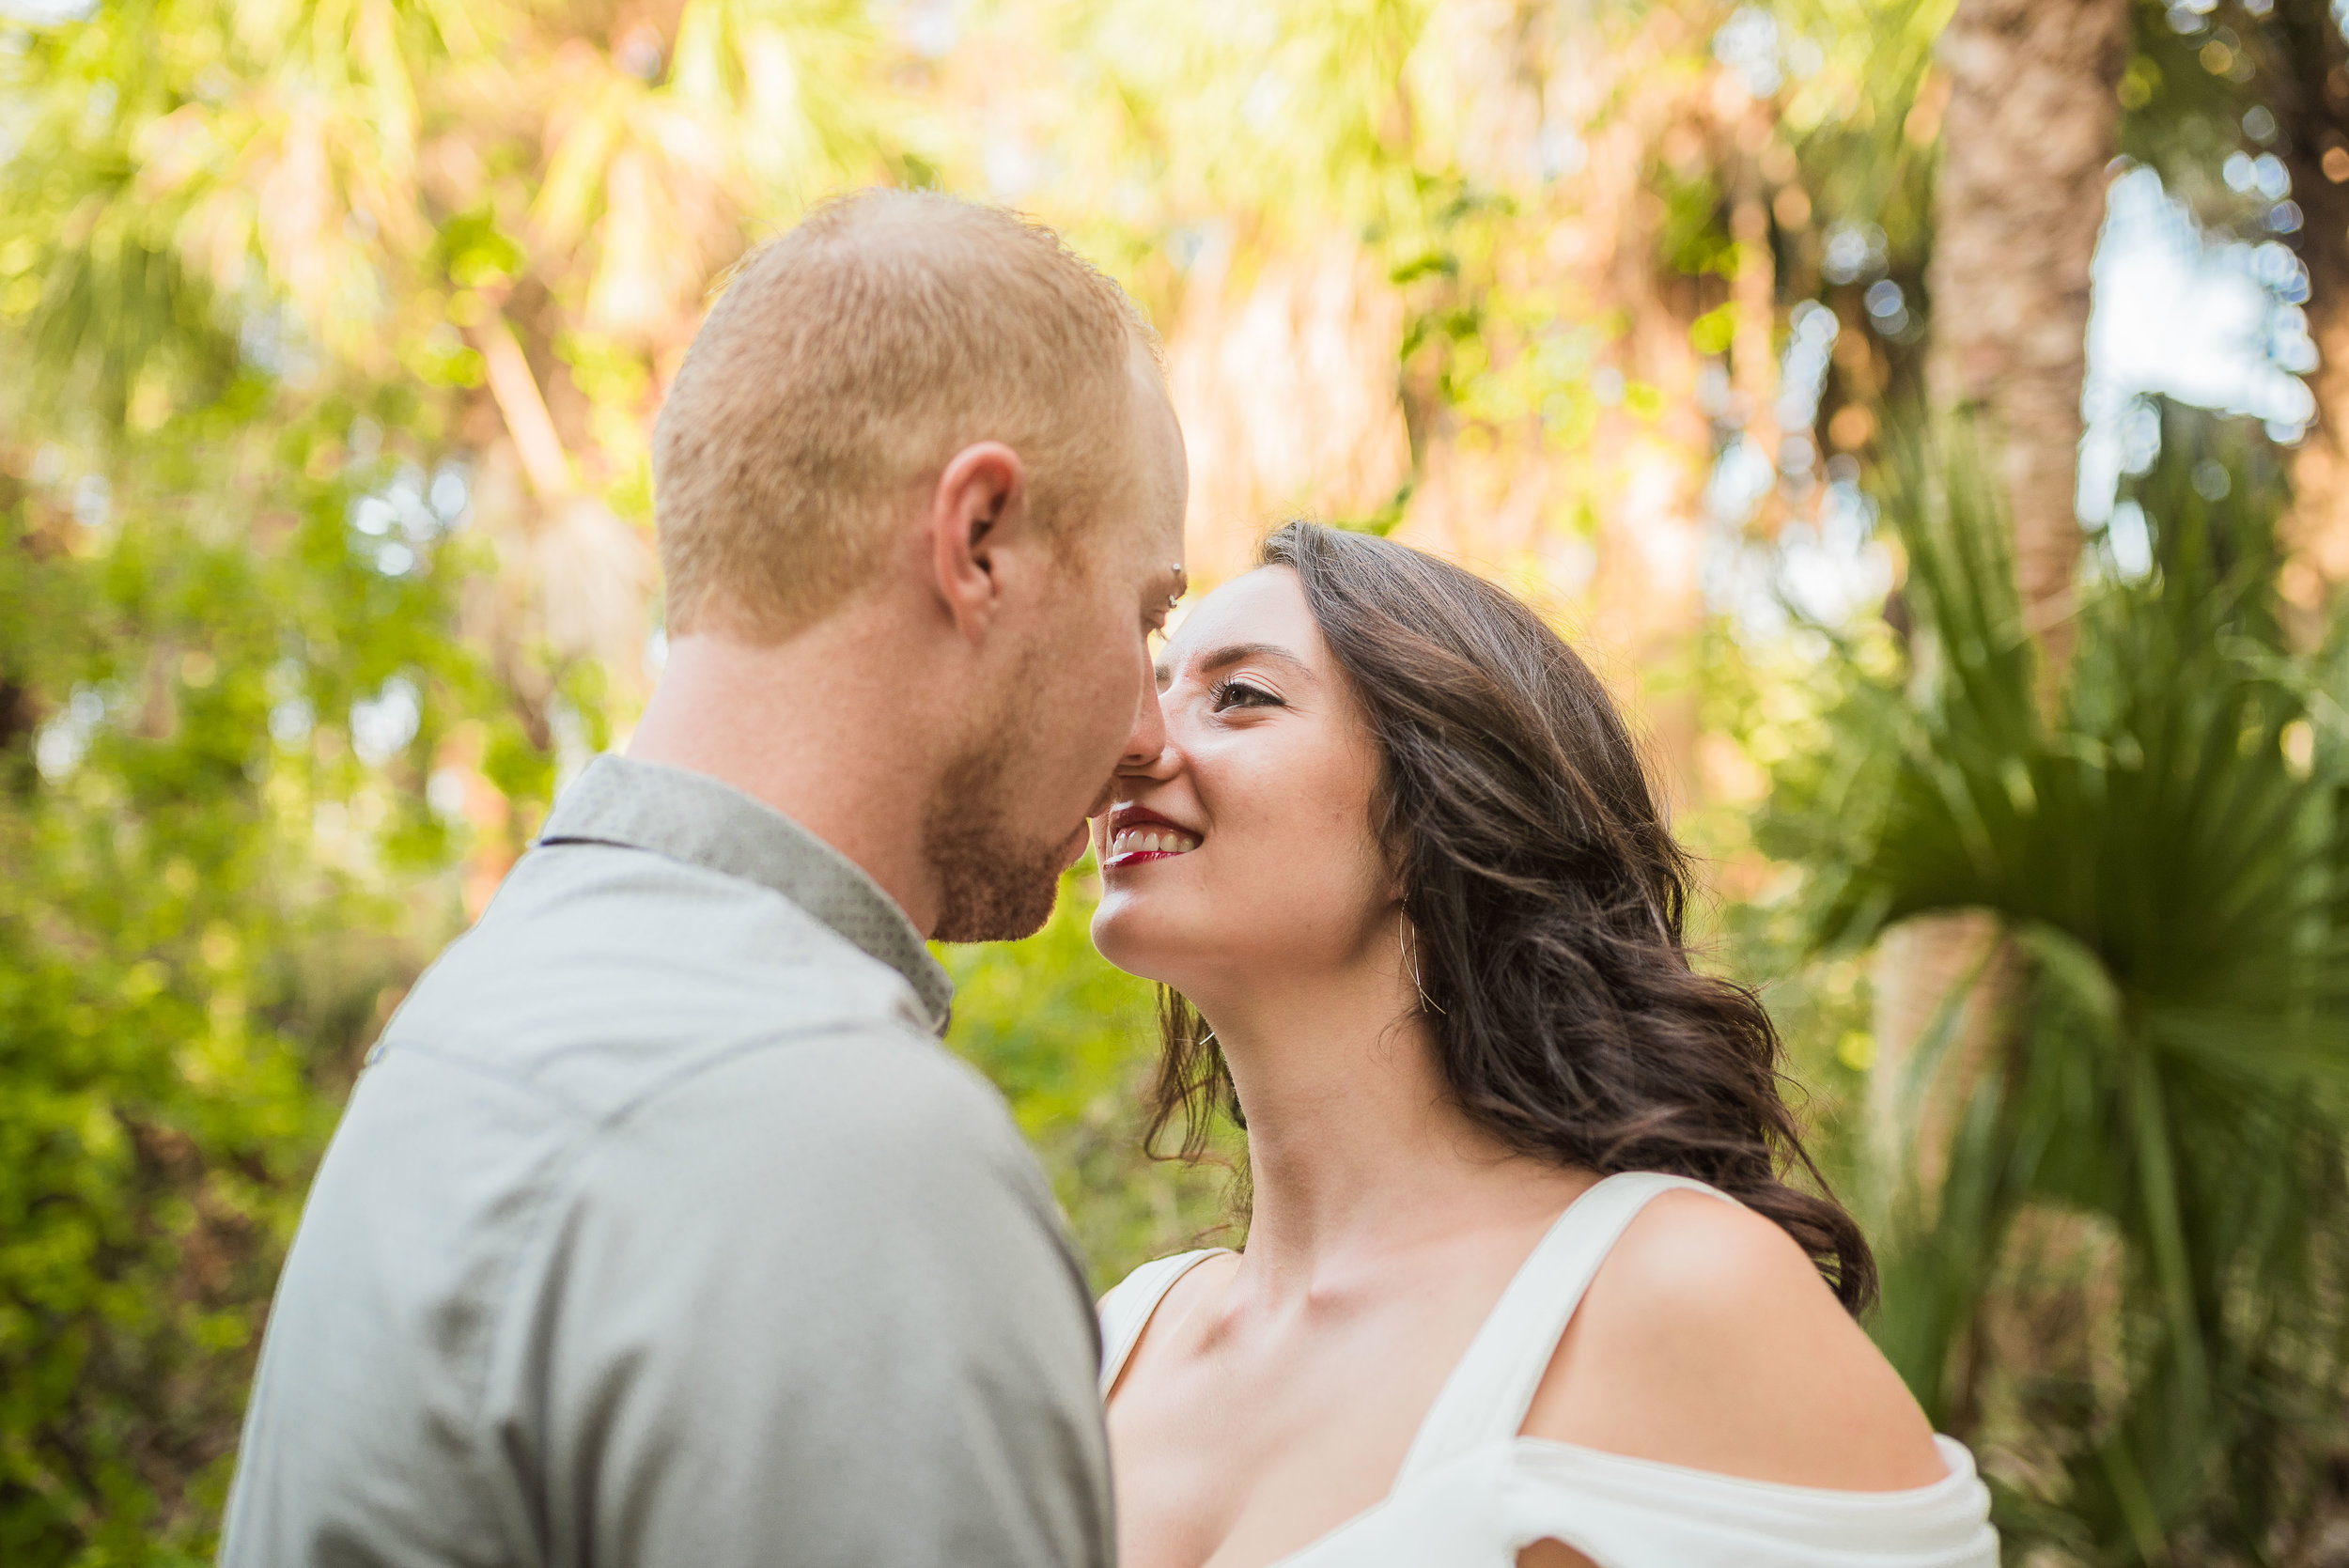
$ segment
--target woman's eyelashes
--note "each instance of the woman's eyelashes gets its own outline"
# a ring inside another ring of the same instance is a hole
[[[1272,706],[1285,706],[1284,699],[1260,687],[1237,678],[1228,677],[1219,682],[1211,691],[1211,706],[1213,711],[1221,712],[1234,707]]]

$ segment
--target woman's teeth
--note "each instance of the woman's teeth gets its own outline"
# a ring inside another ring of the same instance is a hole
[[[1117,857],[1130,853],[1185,853],[1196,848],[1201,842],[1199,836],[1171,828],[1129,828],[1116,832],[1112,839],[1112,853]]]

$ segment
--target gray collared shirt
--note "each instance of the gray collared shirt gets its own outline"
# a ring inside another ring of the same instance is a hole
[[[754,1564],[1043,1568],[1110,1563],[1112,1539],[1106,1453],[1094,1386],[1099,1346],[1084,1283],[1045,1183],[993,1090],[938,1044],[952,987],[902,912],[852,863],[776,813],[710,778],[634,760],[603,757],[570,786],[482,920],[419,981],[375,1048],[317,1179],[273,1304],[245,1428],[221,1560],[229,1566],[466,1564],[557,1568],[733,1568]]]

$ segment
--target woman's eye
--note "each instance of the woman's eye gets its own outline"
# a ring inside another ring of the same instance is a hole
[[[1213,708],[1219,712],[1234,706],[1285,706],[1282,698],[1263,689],[1237,679],[1226,679],[1219,684],[1213,691]]]

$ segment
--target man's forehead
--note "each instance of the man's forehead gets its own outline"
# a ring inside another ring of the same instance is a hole
[[[1139,345],[1134,371],[1137,382],[1131,411],[1131,454],[1138,466],[1143,491],[1152,507],[1167,519],[1178,543],[1188,505],[1189,476],[1187,446],[1174,404],[1154,362]]]

